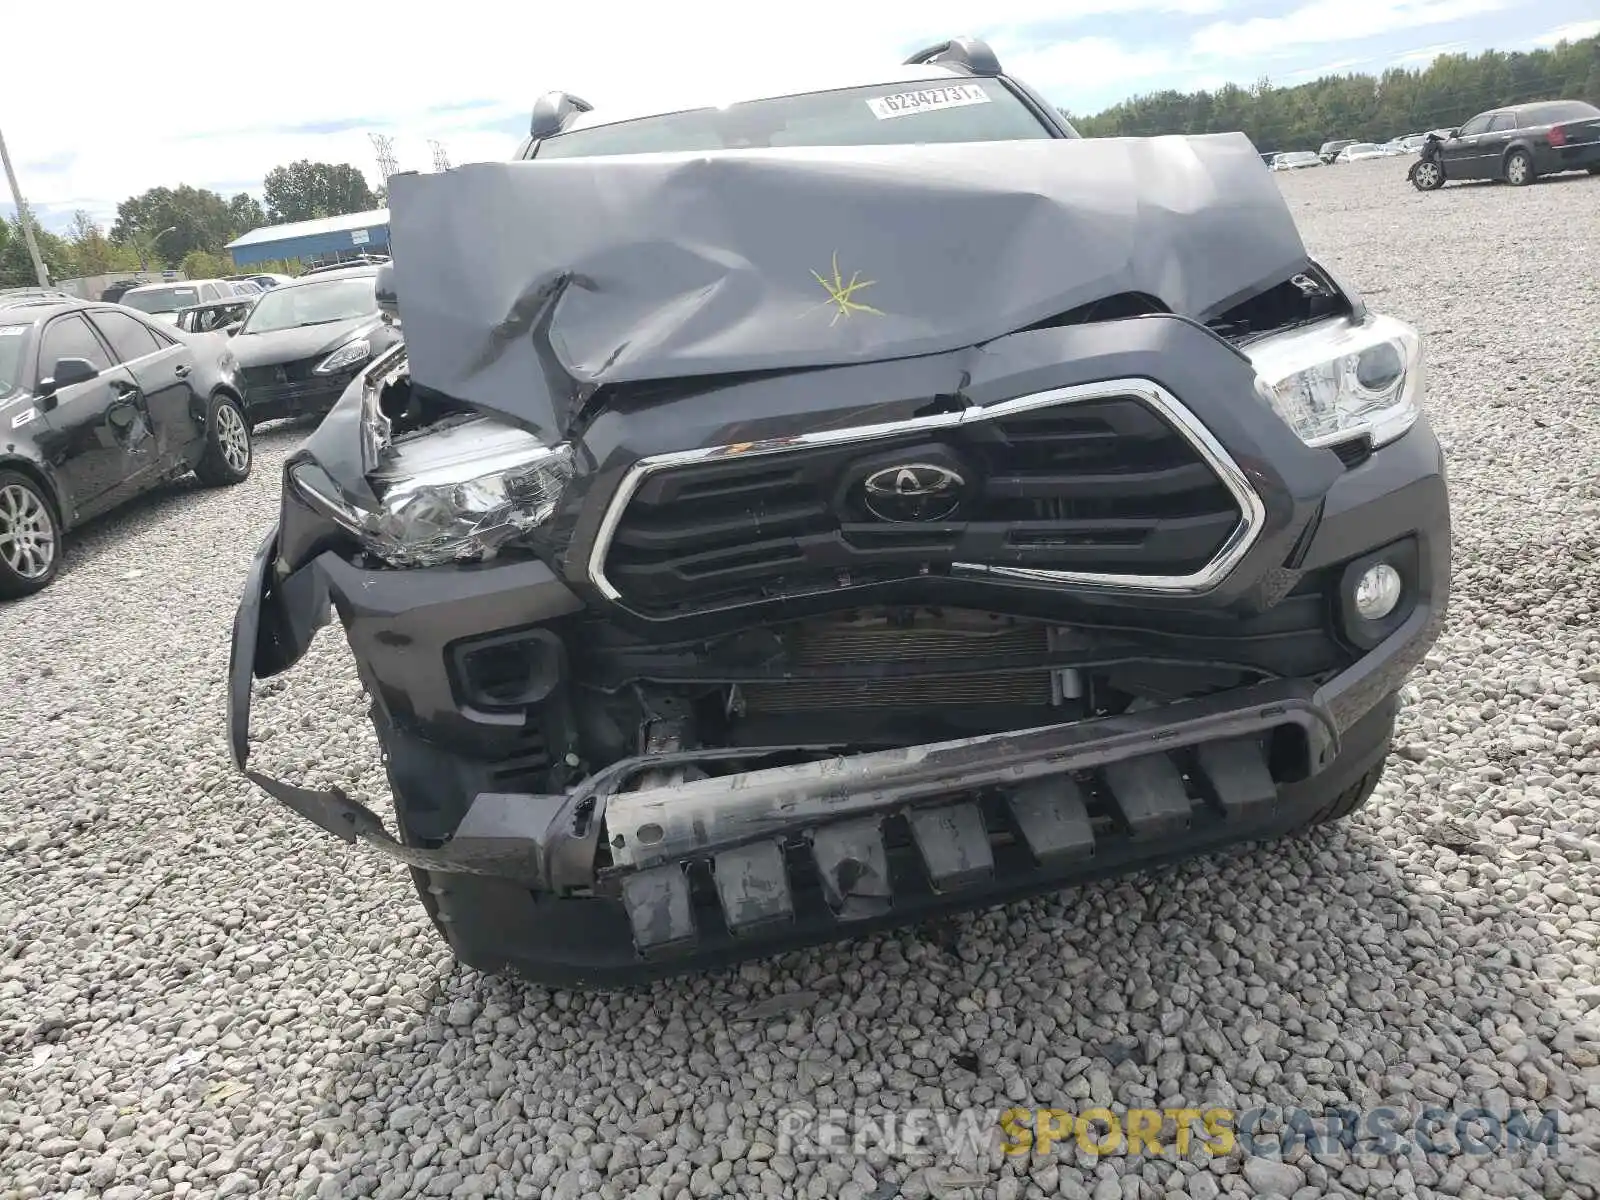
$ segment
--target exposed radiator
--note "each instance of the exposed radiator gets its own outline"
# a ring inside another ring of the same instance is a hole
[[[941,675],[954,659],[979,660],[1001,656],[1041,657],[1048,652],[1048,628],[1043,624],[1007,621],[978,614],[957,614],[949,617],[920,619],[910,626],[875,618],[852,621],[817,621],[800,624],[785,632],[792,665],[799,668],[885,664],[922,664],[927,668],[915,676],[884,680],[817,681],[804,680],[746,685],[742,692],[747,713],[778,713],[843,708],[916,709],[936,706],[999,705],[1026,706],[1050,704],[1052,693],[1050,674],[1042,671]]]

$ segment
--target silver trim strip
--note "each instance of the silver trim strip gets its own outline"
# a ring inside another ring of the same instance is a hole
[[[952,572],[1042,583],[1163,593],[1194,594],[1212,589],[1226,577],[1255,543],[1265,520],[1265,505],[1238,465],[1198,419],[1174,395],[1150,379],[1117,379],[1035,393],[990,405],[881,424],[811,432],[793,437],[718,446],[645,457],[633,465],[614,494],[597,532],[588,560],[588,579],[608,600],[622,604],[621,594],[605,575],[604,561],[628,503],[649,475],[669,468],[728,457],[746,458],[817,446],[876,439],[912,432],[993,420],[1037,409],[1115,397],[1133,397],[1157,412],[1193,447],[1235,498],[1243,518],[1214,558],[1198,571],[1182,576],[1141,575],[1062,571],[953,562]]]

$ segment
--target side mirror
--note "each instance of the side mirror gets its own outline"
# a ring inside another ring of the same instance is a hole
[[[94,380],[99,374],[99,370],[89,360],[73,357],[64,357],[56,361],[51,375],[39,381],[38,392],[41,397],[53,396],[59,389]]]
[[[232,337],[237,334],[242,324],[242,321],[237,321],[224,327],[224,331],[228,337]]]
[[[1461,136],[1461,129],[1458,127],[1450,130],[1448,136],[1452,138],[1457,138]]]
[[[394,267],[392,261],[380,265],[377,270],[374,283],[376,301],[380,314],[387,320],[391,322],[397,319],[399,314],[399,304],[395,281]]]
[[[592,105],[578,97],[558,91],[544,93],[535,103],[530,122],[529,133],[531,139],[537,141],[558,134],[576,115],[592,111]]]

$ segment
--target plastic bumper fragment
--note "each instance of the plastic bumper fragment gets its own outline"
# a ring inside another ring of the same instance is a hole
[[[681,866],[672,864],[631,875],[622,882],[622,900],[627,911],[636,947],[645,954],[669,951],[675,946],[692,944],[697,936],[688,878]]]
[[[1031,781],[1009,796],[1010,812],[1032,857],[1042,865],[1085,860],[1094,854],[1095,838],[1082,789],[1069,775]]]
[[[874,817],[825,826],[811,831],[810,838],[823,893],[829,907],[839,920],[848,922],[882,915],[891,908],[892,894],[887,859],[879,821]]]
[[[782,849],[775,841],[766,841],[721,852],[713,858],[713,874],[725,921],[732,932],[741,933],[789,921],[793,915],[793,902]]]
[[[1107,765],[1104,771],[1105,780],[1118,809],[1133,835],[1140,838],[1157,838],[1181,833],[1188,828],[1192,817],[1192,806],[1181,775],[1171,759],[1164,755],[1150,755]]]
[[[1239,816],[1272,806],[1278,799],[1278,788],[1272,777],[1260,739],[1235,739],[1201,745],[1198,750],[1198,759],[1202,770],[1214,789],[1223,808],[1230,816]]]
[[[978,883],[993,874],[994,862],[989,836],[981,813],[974,802],[913,809],[906,815],[913,840],[921,857],[931,885],[936,892],[952,891]]]

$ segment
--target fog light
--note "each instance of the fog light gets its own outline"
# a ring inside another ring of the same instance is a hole
[[[1361,574],[1354,593],[1354,605],[1359,615],[1368,622],[1381,620],[1393,612],[1400,600],[1403,588],[1401,576],[1395,568],[1387,563],[1377,563]]]

